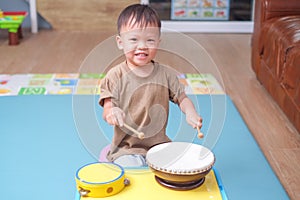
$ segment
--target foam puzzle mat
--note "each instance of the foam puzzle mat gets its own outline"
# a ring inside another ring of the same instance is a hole
[[[14,75],[6,74],[0,74],[0,96],[23,95],[66,95],[70,94],[85,95],[99,95],[100,93],[99,85],[101,80],[105,77],[105,74],[85,73],[57,73],[55,74],[12,74]],[[212,74],[179,74],[178,77],[181,83],[185,85],[185,90],[187,94],[225,94],[221,86]]]

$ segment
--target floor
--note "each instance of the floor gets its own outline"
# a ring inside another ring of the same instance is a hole
[[[181,52],[181,54],[172,52],[162,49],[157,59],[159,61],[164,61],[178,70],[183,73],[195,73],[201,71],[201,73],[212,73],[223,86],[225,91],[232,99],[267,159],[292,200],[300,199],[300,135],[288,120],[280,109],[257,80],[251,68],[250,58],[251,42],[251,34],[178,34],[178,39],[184,39],[187,43],[177,41],[169,46],[174,51]],[[80,31],[69,32],[50,30],[42,30],[37,34],[32,34],[28,31],[24,30],[24,38],[18,46],[8,46],[7,33],[0,29],[0,74],[35,73],[67,73],[90,72],[98,72],[100,67],[93,62],[89,63],[84,59],[88,56],[92,56],[93,52],[98,51],[97,47],[113,40],[113,33],[101,32],[78,32]],[[198,60],[199,52],[206,53],[211,60]],[[117,54],[112,62],[106,65],[111,65],[123,58]],[[107,46],[106,51],[100,53],[109,55],[111,46]],[[168,40],[172,36],[163,38],[163,42]],[[205,63],[203,67],[197,67],[200,63]],[[111,66],[108,66],[100,70],[106,70]],[[181,49],[187,50],[182,52]],[[210,62],[206,66],[206,62]],[[204,49],[199,44],[203,45]]]

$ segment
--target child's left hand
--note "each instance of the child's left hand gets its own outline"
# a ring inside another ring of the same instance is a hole
[[[200,130],[202,127],[202,117],[199,115],[198,114],[192,102],[189,98],[184,98],[180,104],[180,107],[182,111],[186,114],[186,119],[187,123],[191,125],[194,129],[197,128],[199,138],[203,138],[203,132],[202,134]]]
[[[193,128],[197,128],[201,129],[202,127],[202,118],[195,112],[191,113],[187,113],[186,115],[186,119],[187,123],[191,125]]]
[[[197,128],[198,133],[197,137],[199,138],[203,138],[204,136],[204,135],[200,130],[202,126],[202,119],[196,112],[193,114],[187,114],[186,116],[186,120],[188,124],[190,124],[193,128]]]

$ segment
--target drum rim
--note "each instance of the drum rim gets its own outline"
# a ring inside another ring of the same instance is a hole
[[[213,161],[209,165],[205,167],[200,169],[186,170],[179,170],[169,169],[161,167],[156,166],[150,162],[149,163],[149,158],[148,160],[146,156],[146,160],[149,167],[155,170],[165,173],[176,175],[195,175],[200,174],[206,172],[212,168],[215,163],[216,159],[214,153],[207,148],[201,145],[193,143],[189,143],[193,145],[198,145],[202,147],[203,148],[207,149],[211,153],[213,157]],[[174,143],[188,143],[186,142],[171,142]],[[163,144],[158,144],[160,145],[167,144],[165,143],[161,143]]]
[[[123,177],[125,173],[125,171],[123,167],[115,163],[109,162],[93,162],[95,163],[90,163],[83,166],[79,168],[76,172],[76,179],[83,183],[94,185],[97,185],[108,184],[116,181]],[[104,182],[91,182],[84,180],[83,179],[79,177],[79,171],[85,167],[90,166],[88,165],[93,165],[95,164],[107,164],[116,166],[120,169],[121,169],[120,175],[116,178],[112,180]]]

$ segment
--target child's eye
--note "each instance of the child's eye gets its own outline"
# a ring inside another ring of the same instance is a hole
[[[148,42],[155,42],[155,40],[153,39],[148,39]]]
[[[136,42],[138,40],[135,38],[130,38],[129,40],[132,42]]]

